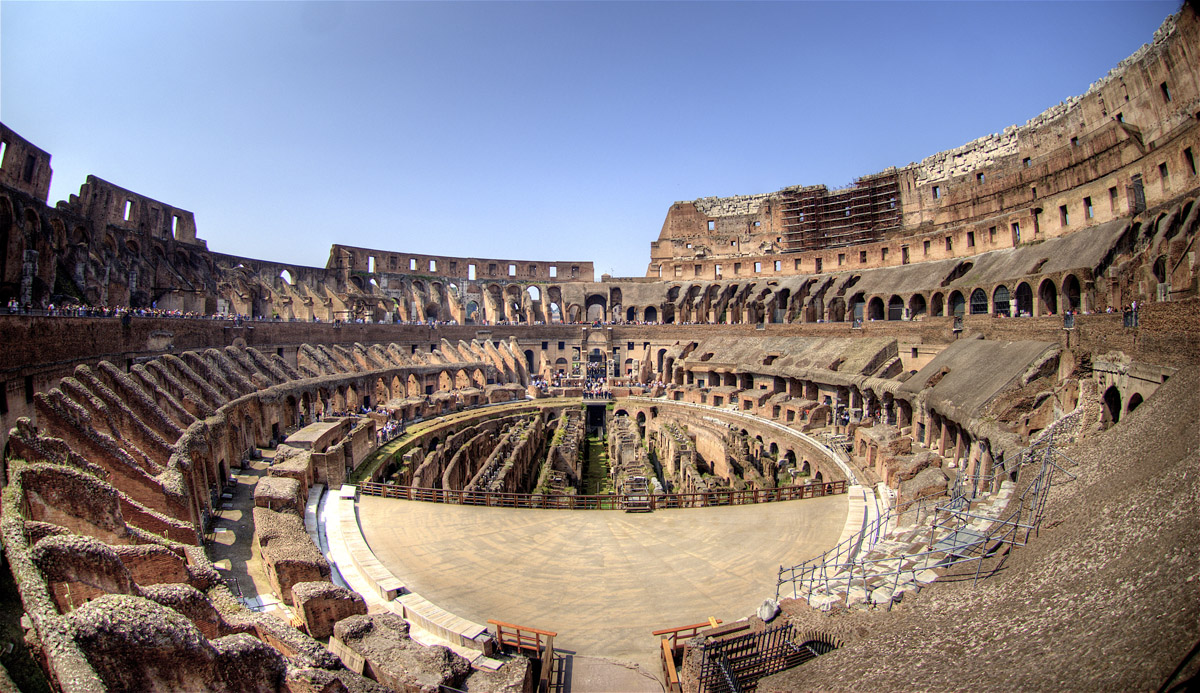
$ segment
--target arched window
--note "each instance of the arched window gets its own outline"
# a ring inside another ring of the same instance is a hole
[[[977,314],[986,314],[988,311],[988,304],[986,292],[977,288],[972,292],[971,297],[970,313],[974,315]]]
[[[1007,287],[1001,285],[996,288],[993,294],[993,299],[994,313],[998,315],[1010,315],[1010,296]]]
[[[1033,302],[1032,291],[1029,285],[1022,281],[1017,287],[1015,292],[1016,308],[1016,316],[1031,316],[1033,313]]]

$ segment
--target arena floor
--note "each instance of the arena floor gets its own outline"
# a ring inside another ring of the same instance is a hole
[[[753,614],[764,598],[773,597],[778,567],[811,558],[835,544],[847,519],[847,495],[786,502],[732,507],[662,510],[647,514],[629,514],[617,511],[525,510],[452,506],[363,496],[359,501],[359,516],[364,536],[378,559],[414,592],[454,614],[481,624],[492,619],[559,632],[555,646],[579,653],[630,662],[657,671],[655,630],[701,622],[712,616],[728,622]]]

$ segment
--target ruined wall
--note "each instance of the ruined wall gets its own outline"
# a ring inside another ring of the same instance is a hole
[[[794,187],[775,193],[674,203],[657,241],[652,244],[647,276],[665,280],[779,276],[826,272],[849,266],[864,270],[948,257],[968,257],[980,252],[1064,235],[1153,207],[1196,189],[1200,68],[1193,48],[1200,40],[1200,25],[1192,8],[1186,7],[1166,20],[1149,43],[1078,97],[1072,97],[1025,123],[898,169],[862,178],[851,188],[830,195],[822,186]],[[866,191],[888,177],[889,190]],[[838,202],[837,195],[852,196],[858,190],[860,199]]]

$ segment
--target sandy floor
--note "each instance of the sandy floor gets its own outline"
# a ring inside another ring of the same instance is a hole
[[[617,511],[561,511],[463,507],[364,497],[359,502],[360,523],[375,555],[413,591],[457,615],[482,624],[492,619],[559,632],[555,645],[583,654],[635,662],[655,672],[659,666],[653,630],[702,622],[711,616],[730,621],[752,614],[765,597],[773,597],[778,566],[795,564],[834,545],[844,525],[848,497],[840,496],[762,505],[660,511],[650,514],[628,514]]]

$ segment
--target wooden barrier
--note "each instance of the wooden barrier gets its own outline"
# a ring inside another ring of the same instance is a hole
[[[685,640],[694,637],[701,630],[707,628],[713,628],[722,623],[722,620],[710,617],[707,622],[654,631],[652,635],[659,636],[664,679],[668,693],[682,693],[675,659],[682,655],[682,648],[679,643],[681,639]]]
[[[555,657],[554,642],[557,633],[498,621],[490,619],[486,622],[496,627],[496,637],[502,651],[505,646],[515,648],[518,652],[528,651],[540,661],[538,693],[547,693],[550,687]]]
[[[593,495],[554,495],[455,490],[392,485],[366,481],[359,486],[360,493],[365,495],[414,501],[476,506],[537,509],[616,510],[625,508],[626,496],[621,494]],[[649,496],[651,509],[702,507],[755,504],[805,499],[847,493],[847,481],[841,480],[804,485],[765,489],[653,494]]]

